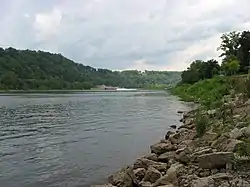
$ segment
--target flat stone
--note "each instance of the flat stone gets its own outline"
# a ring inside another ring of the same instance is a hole
[[[162,154],[158,157],[159,161],[164,162],[168,163],[167,162],[171,159],[174,159],[176,154],[175,155],[175,151],[170,151],[172,152],[167,152]]]
[[[211,153],[202,155],[198,157],[198,159],[199,167],[205,169],[216,169],[225,167],[227,163],[233,162],[232,161],[233,157],[233,153],[231,152],[217,152],[215,153]]]
[[[219,173],[215,174],[210,176],[210,177],[215,180],[228,180],[233,178],[233,176],[229,173]]]
[[[139,158],[141,159],[137,159],[135,163],[133,164],[133,168],[134,170],[139,168],[143,168],[148,169],[149,166],[155,166],[153,167],[160,171],[162,170],[166,170],[168,166],[166,163],[158,162],[144,158]]]
[[[170,151],[174,151],[178,148],[170,143],[172,142],[164,143],[160,143],[162,142],[158,143],[157,143],[151,146],[150,145],[151,151],[151,152],[156,154],[159,155],[166,152]]]
[[[146,155],[142,158],[150,159],[148,160],[156,161],[157,163],[158,159],[158,158],[156,154],[155,153],[151,153],[151,154]]]
[[[215,182],[212,178],[208,177],[203,177],[205,178],[200,178],[196,180],[193,181],[191,185],[191,187],[213,187],[215,186]]]

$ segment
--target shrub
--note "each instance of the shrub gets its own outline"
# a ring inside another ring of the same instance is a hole
[[[197,112],[196,115],[195,122],[196,128],[196,132],[198,137],[202,137],[206,130],[208,126],[208,121],[207,117],[201,114],[201,112]]]

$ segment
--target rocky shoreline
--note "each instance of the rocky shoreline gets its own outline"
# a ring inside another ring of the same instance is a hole
[[[250,140],[250,127],[248,123],[243,124],[241,116],[246,115],[239,108],[243,105],[248,107],[245,101],[238,101],[242,98],[238,97],[233,99],[234,109],[232,119],[234,127],[227,131],[216,132],[215,128],[221,123],[221,118],[218,118],[211,127],[200,137],[197,134],[195,117],[196,113],[195,109],[188,112],[184,112],[181,121],[183,124],[176,130],[167,132],[165,138],[159,142],[150,146],[151,153],[143,157],[136,160],[133,165],[124,168],[109,177],[108,180],[109,184],[94,186],[97,187],[110,187],[114,186],[121,187],[157,187],[155,186],[167,187],[250,187],[250,161],[249,157],[243,156],[238,153],[239,147],[245,143],[241,140]],[[203,111],[203,116],[213,120],[214,118],[218,110]],[[223,104],[228,106],[228,102]]]

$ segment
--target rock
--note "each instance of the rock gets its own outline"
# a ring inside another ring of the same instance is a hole
[[[160,187],[176,187],[172,184],[167,185],[159,186]]]
[[[194,119],[192,118],[186,118],[184,122],[184,125],[187,126],[188,126],[194,123]]]
[[[219,172],[219,170],[217,169],[211,169],[211,174],[213,175]]]
[[[210,176],[210,177],[215,180],[228,180],[233,178],[233,176],[231,174],[227,173],[218,173],[216,174]]]
[[[141,181],[139,184],[140,187],[152,187],[154,185],[150,183],[151,182]]]
[[[237,128],[241,128],[246,127],[249,125],[249,122],[238,122],[236,125]]]
[[[124,168],[112,175],[108,178],[108,182],[113,185],[119,187],[132,187],[138,183],[138,181],[137,181],[133,171],[131,167],[127,167],[125,168]]]
[[[205,142],[210,142],[215,140],[218,136],[218,134],[210,131],[207,132],[203,135],[202,140],[207,141]]]
[[[216,169],[221,168],[226,166],[226,164],[232,162],[233,157],[233,153],[231,152],[218,152],[214,153],[204,154],[198,157],[198,161],[199,165],[200,168],[209,169]]]
[[[249,126],[241,129],[242,134],[243,132],[244,137],[249,138],[250,138],[250,124]]]
[[[150,145],[151,151],[151,152],[156,154],[159,155],[166,152],[170,151],[174,151],[178,148],[170,143],[172,142],[167,142],[169,143],[157,143],[151,146]]]
[[[183,149],[183,151],[176,155],[176,160],[180,162],[181,163],[185,164],[189,162],[190,158],[190,150],[188,148],[184,148],[186,149]]]
[[[170,131],[168,131],[165,136],[165,140],[168,140],[170,135],[174,134],[174,132]]]
[[[197,162],[198,161],[198,157],[201,155],[208,154],[213,152],[212,148],[208,147],[199,147],[201,148],[197,148],[191,156],[190,156],[192,161]]]
[[[157,163],[158,159],[158,158],[156,154],[154,153],[150,153],[152,154],[149,154],[143,157],[144,158],[154,161],[156,161]]]
[[[232,184],[237,187],[249,187],[250,185],[250,183],[242,179],[237,179],[239,178],[235,179],[232,181]]]
[[[183,114],[185,112],[181,110],[178,110],[177,113],[179,114]]]
[[[230,133],[229,135],[231,139],[238,139],[244,136],[243,135],[243,134],[241,130],[237,128],[234,128]]]
[[[215,182],[212,178],[208,177],[203,177],[205,178],[200,178],[192,182],[191,187],[213,187],[215,186]]]
[[[176,125],[171,125],[170,127],[174,129],[178,128],[177,127]]]
[[[137,168],[139,169],[134,170],[134,173],[137,179],[137,180],[141,181],[144,177],[146,172],[146,169],[142,168]]]
[[[177,173],[180,168],[184,166],[183,165],[179,163],[178,163],[171,165],[171,166],[168,170],[166,174],[166,175],[163,176],[155,182],[153,186],[157,186],[164,185],[174,184],[177,183]]]
[[[229,136],[228,134],[224,134],[219,137],[220,138],[215,139],[211,145],[211,147],[215,148],[221,151],[224,151],[224,146],[225,148],[226,143],[230,137]]]
[[[133,168],[134,170],[139,168],[143,168],[148,169],[149,166],[153,166],[155,168],[160,171],[165,171],[168,167],[169,166],[165,163],[153,161],[145,158],[140,158],[142,159],[137,159],[135,163],[133,164]]]
[[[226,143],[222,149],[223,151],[236,152],[239,147],[239,146],[243,144],[243,141],[242,141],[235,139],[228,139]]]
[[[179,139],[179,133],[174,133],[176,134],[171,134],[169,137],[169,141],[173,144],[180,144],[178,143],[182,140]]]
[[[167,177],[169,181],[175,183],[173,182],[177,181],[177,173],[180,168],[184,166],[183,165],[179,163],[175,163],[177,164],[170,165],[172,166],[168,169],[166,175],[169,177]]]
[[[146,172],[145,177],[144,175],[143,181],[151,182],[152,183],[156,182],[156,180],[162,177],[162,174],[157,170],[155,168],[150,166],[148,170]]]
[[[159,161],[166,162],[167,163],[170,159],[174,159],[176,154],[175,155],[175,151],[170,151],[172,152],[167,152],[162,154],[158,157]]]
[[[209,169],[201,169],[199,172],[198,176],[203,177],[207,177],[211,175],[211,173]]]

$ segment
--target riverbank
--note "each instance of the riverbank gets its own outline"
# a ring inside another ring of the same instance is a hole
[[[109,184],[99,186],[108,186],[131,187],[135,186],[146,187],[164,186],[169,187],[227,187],[233,186],[242,187],[250,186],[250,105],[250,101],[245,93],[236,93],[227,89],[229,85],[225,85],[225,82],[221,82],[221,79],[209,80],[206,85],[200,83],[192,87],[203,91],[195,94],[200,94],[205,90],[200,87],[212,90],[209,92],[214,94],[212,99],[197,99],[198,97],[191,98],[202,103],[199,107],[188,112],[184,112],[181,121],[183,124],[176,130],[166,132],[165,138],[150,146],[151,153],[143,157],[136,160],[132,165],[122,169],[108,178]],[[212,81],[217,81],[221,84],[220,88],[215,87],[211,88],[205,86],[210,85]],[[221,94],[222,88],[230,94],[225,93]],[[215,89],[221,90],[217,92],[213,92]]]

